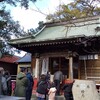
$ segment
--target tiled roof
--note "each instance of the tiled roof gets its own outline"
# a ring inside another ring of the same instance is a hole
[[[10,63],[14,63],[19,59],[21,58],[17,56],[12,56],[6,55],[4,56],[1,58],[0,57],[0,62],[5,62]]]
[[[100,25],[99,19],[100,21],[100,16],[96,16],[86,19],[85,18],[81,19],[77,20],[79,19],[73,21],[73,23],[68,22],[61,24],[62,23],[57,23],[53,25],[52,24],[48,25],[45,26],[47,27],[45,27],[38,33],[34,36],[34,35],[22,38],[15,39],[10,41],[9,43],[13,45],[14,45],[14,44],[19,46],[19,48],[21,44],[28,44],[40,42],[50,41],[50,42],[55,40],[64,39],[69,39],[73,37],[73,38],[81,36],[92,36],[99,35],[100,37],[100,31],[96,32],[95,29],[96,28]]]
[[[30,53],[26,53],[28,54],[24,54],[26,55],[24,56],[17,61],[18,63],[25,62],[31,62],[31,54]]]

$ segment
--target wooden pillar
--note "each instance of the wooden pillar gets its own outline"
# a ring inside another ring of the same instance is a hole
[[[32,68],[32,73],[34,77],[35,64],[36,64],[36,58],[32,56],[31,66]]]
[[[17,70],[17,75],[20,71],[20,67],[18,63]]]
[[[73,57],[71,55],[69,58],[69,79],[72,80],[73,80]]]
[[[36,94],[37,85],[38,81],[38,77],[39,69],[38,71],[39,65],[39,58],[33,57],[32,58],[32,65],[34,78],[34,84],[32,92],[32,94]]]
[[[85,79],[87,79],[87,71],[86,60],[84,58],[84,62],[85,74]]]
[[[36,60],[35,71],[34,76],[35,74],[35,78],[39,78],[39,58],[36,58]]]

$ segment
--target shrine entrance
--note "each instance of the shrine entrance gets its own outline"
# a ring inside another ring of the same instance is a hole
[[[50,71],[52,75],[57,71],[59,70],[62,71],[62,72],[64,76],[64,77],[68,79],[69,77],[69,72],[70,74],[69,70],[70,71],[69,63],[69,59],[68,59],[64,57],[50,57],[49,60],[49,71]],[[76,57],[74,58],[73,59],[73,77],[74,79],[78,79],[79,69],[79,65],[78,58]]]

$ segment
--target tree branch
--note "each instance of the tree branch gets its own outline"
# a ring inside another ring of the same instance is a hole
[[[0,0],[0,2],[6,1],[4,0]]]
[[[32,8],[30,8],[30,10],[40,13],[46,16],[48,15],[44,13],[39,10],[36,10]]]

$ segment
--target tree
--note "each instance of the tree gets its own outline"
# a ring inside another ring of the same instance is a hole
[[[37,0],[0,0],[0,38],[4,38],[2,40],[2,42],[0,42],[0,51],[5,54],[10,54],[8,53],[13,54],[13,49],[10,48],[12,47],[8,45],[7,42],[8,41],[11,39],[12,35],[18,37],[23,36],[27,33],[23,31],[25,30],[22,28],[21,27],[19,23],[20,22],[15,22],[10,15],[10,12],[5,10],[7,4],[9,4],[13,6],[21,5],[19,6],[24,7],[27,9],[28,9],[29,5],[30,2],[34,2],[33,3]],[[9,50],[10,49],[12,50]]]
[[[2,37],[6,39],[10,39],[12,34],[18,37],[19,36],[24,35],[22,34],[26,32],[23,31],[23,28],[22,30],[19,24],[19,22],[15,22],[10,15],[10,12],[9,12],[5,10],[6,6],[6,4],[11,4],[9,5],[17,6],[19,3],[21,7],[29,8],[28,7],[30,2],[34,2],[33,3],[37,0],[0,0],[0,37]]]
[[[13,52],[14,54],[13,49],[11,49],[11,46],[6,43],[11,39],[12,36],[19,37],[25,34],[25,33],[21,27],[20,26],[18,22],[16,22],[13,20],[12,19],[9,12],[8,12],[3,9],[1,9],[0,12],[0,38],[2,38],[2,41],[0,42],[1,48],[0,46],[0,51],[4,54],[13,54]],[[11,50],[9,51],[10,48]]]
[[[38,26],[36,29],[31,28],[33,29],[28,30],[28,34],[30,35],[35,34],[42,29],[44,25],[43,24],[44,22],[43,21],[39,21]]]
[[[17,6],[18,3],[21,7],[29,8],[28,7],[30,2],[34,2],[33,3],[37,1],[35,0],[0,0],[0,2],[6,3],[12,5]]]
[[[100,13],[100,7],[96,6],[100,3],[100,0],[73,0],[75,1],[67,5],[63,4],[64,5],[59,5],[59,7],[58,7],[56,12],[53,14],[48,15],[47,18],[47,19],[55,21],[56,20],[60,20],[61,21],[65,20],[69,20],[77,18],[86,17],[95,15],[99,15]]]
[[[9,12],[4,12],[4,10],[2,10],[0,14],[0,15],[2,19],[0,21],[0,37],[1,37],[7,40],[11,39],[12,33],[14,36],[18,36],[17,37],[22,35],[24,32],[21,28],[18,22],[15,22],[10,16]]]
[[[41,30],[42,29],[44,25],[43,24],[44,22],[43,21],[39,21],[38,25],[39,25],[38,29]]]

